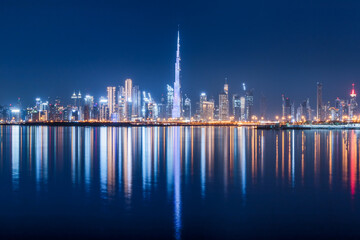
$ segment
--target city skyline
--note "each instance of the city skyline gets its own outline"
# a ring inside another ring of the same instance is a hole
[[[1,237],[5,239],[222,239],[339,239],[360,239],[360,102],[357,96],[360,90],[360,0],[256,0],[252,1],[232,0],[135,1],[93,0],[1,0],[0,5],[0,186]]]
[[[276,111],[267,113],[268,104],[263,92],[259,101],[260,107],[254,109],[254,89],[246,89],[246,82],[242,83],[242,90],[237,92],[229,88],[228,80],[225,76],[223,89],[219,93],[217,102],[217,97],[209,96],[204,91],[199,95],[199,99],[193,99],[194,107],[190,98],[186,95],[187,89],[181,89],[180,70],[180,30],[178,25],[176,45],[175,70],[173,86],[167,85],[167,92],[162,94],[160,98],[154,97],[145,89],[140,89],[138,85],[133,85],[133,80],[129,78],[125,79],[123,87],[121,83],[114,86],[106,86],[107,94],[97,98],[87,92],[83,98],[80,90],[74,91],[69,105],[66,97],[60,105],[61,100],[58,96],[45,98],[43,103],[39,97],[35,98],[36,104],[35,108],[31,110],[31,104],[26,106],[27,117],[23,117],[21,113],[25,109],[19,96],[17,103],[8,106],[9,111],[18,114],[17,120],[33,121],[33,111],[40,116],[35,117],[35,121],[61,120],[75,121],[90,120],[111,121],[115,122],[124,120],[131,121],[143,119],[177,119],[210,121],[214,120],[227,121],[243,121],[278,119],[296,121],[311,120],[343,120],[343,115],[351,119],[359,113],[356,98],[355,84],[353,83],[349,98],[340,99],[339,97],[329,101],[323,99],[322,83],[317,82],[316,105],[313,109],[309,97],[305,97],[298,103],[282,94],[281,114]],[[1,121],[9,121],[10,117],[5,112],[5,107],[0,115]],[[50,110],[51,106],[56,108],[55,112]],[[62,117],[57,117],[61,111]],[[63,110],[57,110],[60,106]],[[43,111],[45,115],[41,116]]]
[[[302,1],[289,2],[281,1],[274,3],[261,2],[257,3],[215,2],[207,6],[207,11],[196,11],[205,5],[200,2],[191,3],[192,9],[187,8],[185,3],[175,7],[173,3],[145,4],[142,8],[130,3],[120,6],[116,3],[100,3],[88,2],[86,9],[80,4],[69,5],[66,1],[56,4],[42,4],[38,2],[31,5],[21,2],[16,6],[4,1],[0,6],[5,10],[1,17],[0,35],[0,78],[3,84],[3,90],[0,96],[0,103],[6,105],[14,102],[20,96],[25,103],[31,103],[35,97],[60,96],[63,100],[76,89],[98,96],[102,96],[102,89],[128,78],[132,79],[158,99],[166,89],[166,84],[173,85],[175,51],[176,47],[176,26],[180,23],[182,34],[182,60],[181,85],[190,99],[196,99],[202,91],[216,98],[223,84],[223,79],[227,77],[231,91],[237,92],[241,90],[243,81],[255,90],[255,99],[265,96],[269,105],[269,111],[278,111],[282,93],[288,95],[300,102],[305,94],[313,103],[316,98],[316,91],[311,87],[318,82],[324,83],[324,99],[330,100],[334,97],[346,98],[352,82],[356,84],[360,74],[358,57],[360,53],[357,45],[359,39],[358,3],[352,0],[343,5],[337,1],[311,3]],[[20,7],[29,7],[29,11],[25,11]],[[170,14],[167,9],[173,9],[174,14]],[[260,101],[254,101],[257,109]]]

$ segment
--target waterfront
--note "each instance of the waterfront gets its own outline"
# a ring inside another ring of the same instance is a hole
[[[244,127],[72,127],[20,126],[0,126],[1,144],[0,153],[0,237],[41,237],[76,238],[81,237],[104,238],[120,237],[185,239],[197,237],[210,238],[276,238],[303,237],[332,238],[360,237],[358,216],[360,212],[359,187],[359,158],[360,130],[260,130]]]

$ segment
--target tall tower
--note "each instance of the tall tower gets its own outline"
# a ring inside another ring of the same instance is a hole
[[[354,84],[352,84],[352,89],[350,94],[350,98],[349,111],[348,110],[349,114],[349,118],[351,119],[359,112],[357,111],[358,105],[356,101],[356,97],[357,95],[354,88]]]
[[[322,120],[322,114],[323,116],[322,111],[322,83],[319,83],[318,81],[317,86],[317,120],[320,121]]]
[[[175,68],[175,72],[174,91],[174,95],[172,113],[172,118],[179,118],[181,117],[180,110],[181,112],[180,106],[181,102],[180,89],[180,70],[181,72],[180,65],[180,40],[179,31],[178,29],[177,46],[176,57]]]
[[[219,120],[228,120],[229,116],[229,108],[228,93],[228,89],[227,78],[225,78],[224,90],[223,92],[219,94]]]
[[[110,120],[113,113],[115,113],[116,97],[116,87],[110,87],[112,86],[108,87],[107,88],[107,94],[108,102],[109,116],[109,120]]]
[[[125,97],[126,101],[131,101],[132,97],[132,80],[130,79],[126,79],[125,82]]]

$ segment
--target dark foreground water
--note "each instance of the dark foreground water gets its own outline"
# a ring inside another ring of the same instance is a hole
[[[108,127],[35,127],[1,126],[0,163],[0,237],[13,238],[104,238],[183,239],[196,238],[217,239],[232,238],[237,239],[258,238],[334,238],[339,239],[360,237],[359,153],[360,132],[352,130],[346,131],[264,131],[248,128],[224,127],[133,127],[126,128]]]

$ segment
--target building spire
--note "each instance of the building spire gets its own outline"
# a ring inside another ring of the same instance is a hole
[[[179,58],[180,58],[180,35],[179,26],[178,24],[178,29],[177,44],[177,48],[176,57]]]
[[[181,116],[181,94],[180,87],[181,89],[180,80],[180,70],[181,72],[180,63],[180,35],[179,26],[178,26],[177,45],[176,57],[175,68],[175,72],[174,91],[173,105],[172,114],[172,118],[180,118]]]
[[[352,88],[350,96],[354,98],[355,96],[356,98],[356,93],[354,87],[354,82],[352,85]]]
[[[224,91],[228,96],[228,88],[227,77],[225,77]]]

